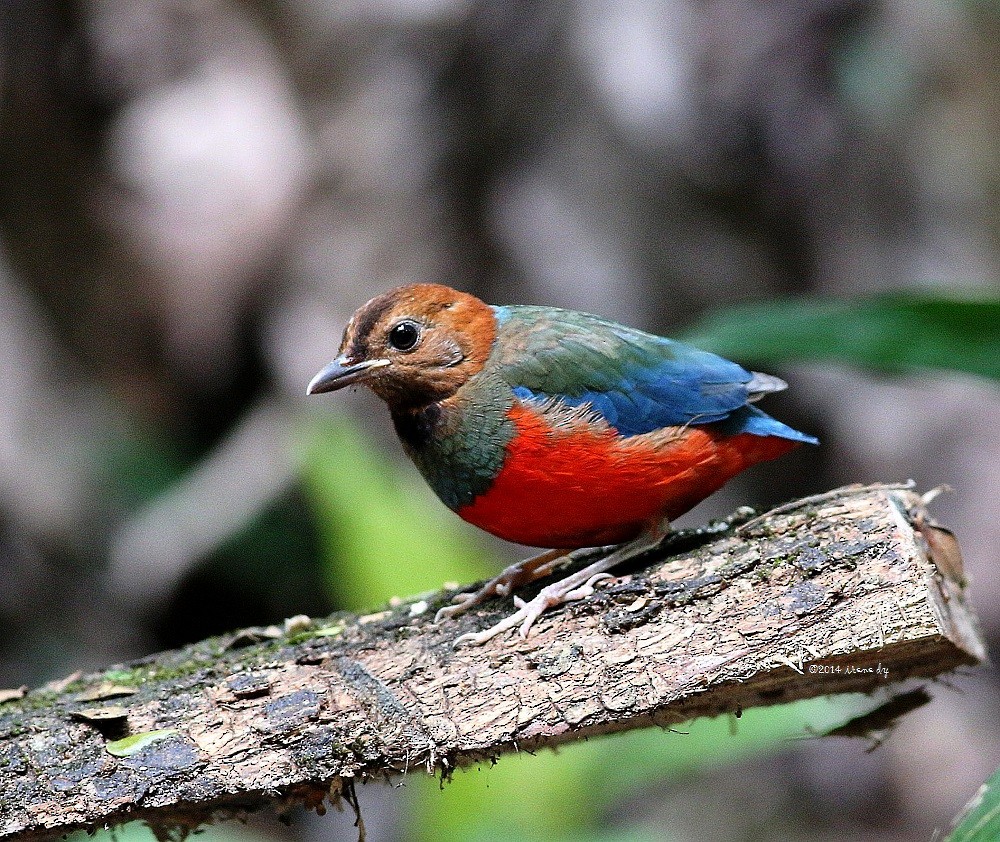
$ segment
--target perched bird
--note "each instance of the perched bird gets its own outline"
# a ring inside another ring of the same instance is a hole
[[[460,642],[479,642],[519,625],[523,636],[547,607],[588,595],[609,569],[659,541],[670,523],[752,464],[780,456],[800,443],[818,443],[753,406],[761,396],[787,388],[783,381],[674,340],[645,333],[592,315],[543,306],[490,306],[471,295],[437,284],[415,284],[386,292],[361,306],[347,324],[337,357],[310,381],[308,394],[328,392],[361,382],[386,402],[403,447],[440,499],[463,519],[506,540],[551,550],[511,566],[474,594],[462,594],[437,617],[452,616],[493,595],[503,595],[552,571],[572,549],[622,543],[593,564],[543,589],[529,604],[515,596],[516,613],[483,633],[462,636]]]

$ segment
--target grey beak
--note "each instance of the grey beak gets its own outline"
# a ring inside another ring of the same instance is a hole
[[[365,360],[360,362],[353,363],[341,357],[332,361],[314,376],[307,387],[307,395],[319,394],[337,390],[364,379],[377,369],[390,364],[390,360],[384,359]]]

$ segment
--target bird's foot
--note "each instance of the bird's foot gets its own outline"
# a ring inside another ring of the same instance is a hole
[[[592,576],[582,584],[576,584],[573,576],[544,587],[530,602],[514,596],[513,600],[517,611],[488,629],[477,633],[466,633],[455,639],[454,646],[471,645],[481,645],[496,636],[519,626],[519,635],[523,638],[527,637],[531,628],[539,617],[550,608],[562,604],[586,598],[595,592],[594,584],[599,581],[614,578],[610,574],[601,572]]]
[[[535,622],[547,609],[561,604],[586,598],[595,592],[594,585],[601,580],[613,578],[607,571],[629,559],[642,554],[661,541],[660,530],[654,529],[635,540],[616,548],[601,548],[603,556],[590,564],[558,581],[546,586],[529,602],[514,596],[514,602],[517,609],[513,614],[491,627],[481,632],[463,634],[456,639],[454,645],[480,645],[502,633],[518,626],[521,638],[526,638]],[[571,552],[568,557],[577,560],[594,554],[594,549]]]
[[[436,613],[434,622],[438,623],[444,619],[455,617],[493,596],[507,597],[516,589],[547,575],[571,555],[561,550],[551,550],[508,566],[497,576],[485,584],[477,591],[470,593],[459,593],[453,597],[453,604],[442,608]]]

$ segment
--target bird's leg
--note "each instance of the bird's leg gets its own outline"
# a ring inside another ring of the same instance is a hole
[[[561,560],[567,558],[568,554],[565,550],[549,550],[531,558],[525,559],[508,566],[502,572],[473,593],[458,593],[453,600],[455,604],[440,609],[435,616],[435,622],[439,622],[443,619],[457,616],[493,596],[506,596],[512,593],[515,589],[545,576],[552,572],[558,565]]]
[[[483,632],[463,634],[454,641],[456,646],[466,644],[479,645],[508,630],[518,627],[521,636],[526,638],[534,622],[549,608],[560,604],[585,598],[594,593],[594,583],[611,577],[607,571],[635,556],[640,555],[660,544],[664,537],[665,524],[657,524],[636,539],[620,546],[610,553],[555,583],[545,586],[529,603],[515,596],[514,601],[518,611]]]

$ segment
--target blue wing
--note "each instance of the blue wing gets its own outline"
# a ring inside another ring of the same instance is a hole
[[[749,372],[738,364],[680,342],[639,331],[591,315],[543,307],[514,306],[494,308],[498,320],[500,371],[520,400],[541,402],[556,399],[569,406],[588,404],[624,437],[643,434],[664,427],[725,422],[728,433],[746,432],[764,436],[774,435],[797,441],[816,443],[814,438],[794,430],[750,405],[753,400],[785,386],[778,379]]]

